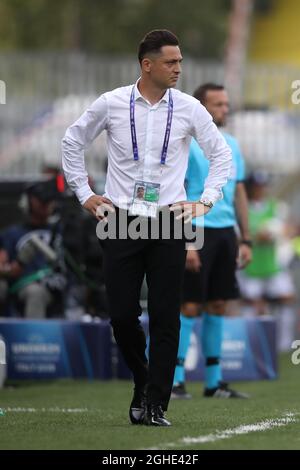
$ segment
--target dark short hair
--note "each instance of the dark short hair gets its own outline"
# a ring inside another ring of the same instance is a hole
[[[146,35],[140,43],[138,53],[138,57],[140,64],[144,58],[148,53],[159,53],[161,48],[164,46],[178,46],[179,44],[178,38],[171,32],[167,30],[153,30]]]
[[[51,179],[46,181],[38,182],[31,184],[26,188],[26,192],[29,197],[33,196],[39,200],[44,203],[48,203],[60,199],[60,194],[57,188],[56,179]]]
[[[265,186],[269,184],[270,184],[271,180],[270,174],[269,174],[265,171],[260,170],[256,170],[251,172],[250,172],[247,177],[246,182],[248,186]]]
[[[206,99],[206,96],[209,91],[221,91],[225,90],[225,87],[222,85],[217,84],[213,83],[205,83],[197,88],[193,96],[197,99],[202,103],[204,103]]]

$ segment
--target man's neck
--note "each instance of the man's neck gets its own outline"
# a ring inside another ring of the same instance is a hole
[[[139,81],[137,85],[140,92],[142,96],[146,99],[153,105],[160,101],[166,92],[168,90],[156,87],[153,83],[149,83],[147,80],[142,77]]]

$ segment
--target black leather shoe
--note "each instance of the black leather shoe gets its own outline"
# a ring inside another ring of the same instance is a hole
[[[146,409],[146,397],[145,388],[135,388],[133,397],[129,410],[129,416],[131,423],[135,425],[142,424],[143,424],[143,420],[145,415]]]
[[[151,405],[147,405],[147,409],[144,417],[143,424],[151,426],[171,426],[171,424],[166,418],[164,415],[164,411],[160,405],[153,405],[149,404]]]
[[[207,387],[204,391],[204,397],[225,398],[235,398],[246,399],[250,398],[248,394],[237,391],[230,388],[226,382],[220,381],[218,387],[211,389],[207,389]]]
[[[189,393],[187,391],[183,382],[179,383],[177,383],[177,384],[173,386],[171,394],[171,399],[191,399],[192,397],[193,396]]]

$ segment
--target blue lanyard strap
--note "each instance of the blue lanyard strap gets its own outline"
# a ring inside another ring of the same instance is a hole
[[[164,165],[166,162],[168,148],[173,116],[173,99],[171,89],[169,89],[169,93],[168,112],[167,121],[164,139],[161,155],[161,165]],[[130,99],[130,121],[132,144],[134,161],[138,161],[139,157],[136,132],[135,119],[135,86],[133,86]]]

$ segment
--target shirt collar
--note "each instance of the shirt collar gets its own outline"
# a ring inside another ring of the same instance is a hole
[[[135,86],[135,94],[134,92],[135,97],[135,101],[137,101],[139,99],[146,101],[148,103],[149,103],[147,99],[143,97],[138,88],[138,86],[137,86],[140,79],[140,77],[136,82],[134,86]],[[162,102],[167,102],[168,104],[169,98],[169,90],[166,90],[166,91],[162,98],[161,99],[155,106],[160,104]]]

